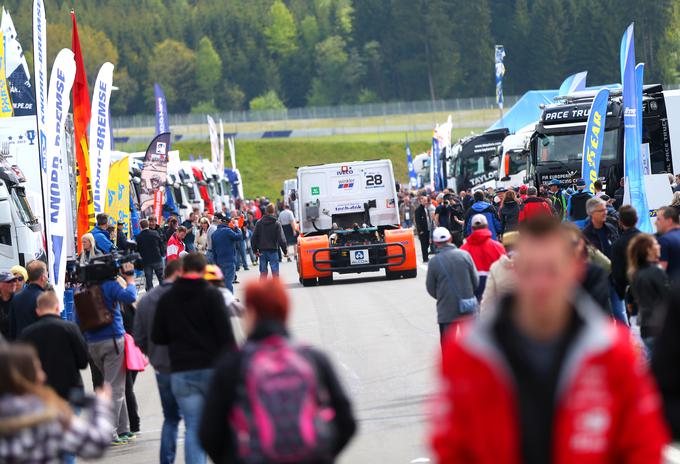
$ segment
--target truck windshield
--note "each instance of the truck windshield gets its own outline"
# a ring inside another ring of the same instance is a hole
[[[11,188],[11,196],[17,210],[22,220],[26,224],[33,224],[37,223],[37,219],[34,215],[26,197],[25,191],[21,188]]]
[[[196,198],[196,197],[193,185],[192,187],[187,186],[186,188],[188,200],[190,201],[194,201]]]
[[[572,162],[581,162],[582,156],[584,137],[584,132],[571,134],[549,135],[539,136],[538,143],[538,162],[551,162],[556,161],[565,163]],[[615,128],[605,132],[603,148],[601,160],[615,160],[618,150],[618,132]]]
[[[516,152],[512,151],[508,153],[509,163],[509,175],[513,175],[517,174],[526,168],[527,164],[526,158],[526,154],[520,151]]]

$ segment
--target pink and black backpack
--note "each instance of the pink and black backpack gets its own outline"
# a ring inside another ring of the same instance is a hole
[[[236,432],[240,459],[246,463],[299,463],[314,462],[330,458],[333,446],[332,421],[335,412],[328,406],[328,394],[318,380],[317,373],[308,349],[293,345],[285,337],[273,336],[259,342],[249,342],[244,346],[243,375],[244,382],[237,393],[237,399],[230,421]]]

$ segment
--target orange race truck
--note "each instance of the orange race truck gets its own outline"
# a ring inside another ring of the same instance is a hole
[[[417,277],[417,266],[413,230],[400,228],[395,180],[391,160],[374,160],[300,167],[298,171],[298,214],[300,229],[297,247],[299,281],[305,286],[333,283],[333,274],[372,272],[384,269],[388,279]]]

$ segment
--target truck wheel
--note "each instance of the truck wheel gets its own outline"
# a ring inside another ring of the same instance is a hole
[[[331,276],[323,277],[319,277],[318,280],[319,285],[332,285],[333,283],[333,274],[329,275]]]
[[[387,280],[394,280],[399,279],[401,273],[397,272],[386,270],[386,276]]]
[[[405,278],[413,278],[417,277],[417,269],[410,269],[412,270],[407,270],[402,272],[402,276]]]
[[[300,279],[300,283],[305,287],[315,286],[317,283],[317,279],[315,278],[311,278],[313,279]]]

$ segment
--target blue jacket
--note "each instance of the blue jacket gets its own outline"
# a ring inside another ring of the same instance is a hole
[[[129,284],[125,289],[115,280],[108,280],[101,284],[105,304],[109,310],[113,311],[113,322],[109,325],[97,330],[84,332],[85,339],[89,343],[115,339],[123,337],[125,333],[122,316],[120,309],[119,302],[127,304],[131,304],[135,302],[137,297],[137,292],[134,284]]]
[[[24,329],[39,319],[36,312],[37,299],[44,290],[38,285],[34,283],[30,283],[13,297],[10,303],[10,332],[9,336],[10,340],[16,340],[21,334]]]
[[[465,237],[469,236],[472,232],[471,227],[471,221],[473,216],[477,214],[482,214],[487,218],[488,227],[491,232],[493,240],[497,240],[497,235],[502,233],[502,225],[497,214],[496,208],[489,203],[484,201],[480,201],[474,203],[470,208],[467,213],[465,221]]]
[[[224,224],[220,224],[212,236],[212,243],[213,259],[218,266],[231,264],[235,262],[235,253],[234,242],[244,239],[241,231],[237,229],[232,229]]]
[[[106,254],[111,253],[112,249],[115,248],[113,243],[110,239],[109,233],[96,225],[90,232],[94,237],[97,249],[99,249],[102,253]]]

